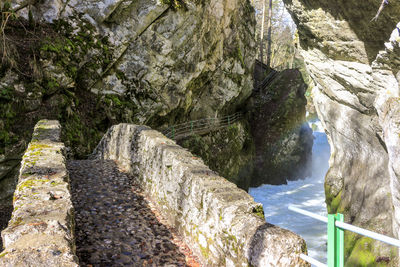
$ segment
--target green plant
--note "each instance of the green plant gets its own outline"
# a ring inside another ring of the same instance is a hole
[[[183,0],[161,0],[162,3],[165,4],[169,5],[175,9],[181,9],[185,7],[185,2],[184,4]]]
[[[3,5],[3,6],[0,10],[1,15],[0,26],[0,40],[1,42],[0,51],[2,54],[2,62],[4,62],[8,57],[8,52],[5,31],[7,25],[10,20],[10,19],[14,19],[17,17],[15,11],[11,9],[11,3],[7,0]]]

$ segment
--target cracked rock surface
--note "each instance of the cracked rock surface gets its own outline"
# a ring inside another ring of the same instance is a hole
[[[286,7],[296,21],[300,41],[299,50],[305,61],[306,66],[316,85],[312,93],[314,103],[319,117],[327,134],[331,149],[330,168],[325,178],[325,190],[328,213],[343,213],[346,222],[369,230],[396,237],[400,236],[400,175],[396,169],[400,153],[399,116],[395,115],[399,112],[400,80],[400,50],[399,27],[400,1],[389,1],[391,6],[385,8],[377,21],[372,21],[382,1],[369,0],[361,1],[284,0]],[[387,258],[396,266],[400,266],[391,247],[375,240],[366,247],[363,237],[348,233],[345,238],[345,244],[349,244],[345,257],[347,266],[356,266],[361,259],[365,259],[364,255],[371,255],[363,264],[374,266],[379,265],[374,259]]]
[[[185,260],[185,256],[172,241],[174,237],[167,226],[159,222],[157,217],[128,174],[120,172],[113,161],[85,160],[81,161],[69,161],[67,165],[70,174],[72,197],[76,215],[76,238],[77,252],[81,266],[188,266]]]

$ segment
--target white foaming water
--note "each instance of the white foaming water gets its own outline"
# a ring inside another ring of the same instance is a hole
[[[312,257],[322,262],[326,262],[326,243],[327,239],[326,232],[326,224],[306,216],[301,215],[288,210],[288,205],[293,204],[298,207],[320,215],[327,216],[324,189],[324,178],[329,166],[330,148],[327,139],[326,134],[319,129],[322,129],[319,121],[313,122],[314,126],[314,143],[312,151],[312,177],[297,181],[289,181],[287,185],[281,185],[277,186],[271,185],[263,185],[257,188],[250,188],[249,194],[253,196],[255,201],[263,204],[267,222],[277,225],[283,228],[288,229],[302,236],[306,241],[308,249],[308,254]]]

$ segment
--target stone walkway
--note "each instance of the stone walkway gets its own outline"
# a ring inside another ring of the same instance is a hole
[[[72,198],[75,209],[77,253],[81,266],[192,266],[198,266],[187,247],[177,239],[176,235],[167,228],[164,224],[160,223],[160,219],[141,193],[137,186],[133,184],[131,177],[124,173],[120,172],[113,161],[94,161],[84,160],[82,161],[68,161],[67,167],[70,174]]]

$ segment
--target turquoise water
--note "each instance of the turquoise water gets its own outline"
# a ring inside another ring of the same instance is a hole
[[[310,256],[322,262],[326,263],[326,224],[311,218],[293,212],[288,210],[289,204],[294,204],[298,207],[326,217],[326,209],[324,189],[324,178],[329,166],[330,149],[326,135],[323,131],[314,131],[314,136],[312,172],[312,176],[303,180],[295,181],[289,181],[287,185],[281,185],[277,186],[269,185],[265,185],[255,188],[250,188],[249,193],[254,197],[255,201],[263,204],[267,223],[268,222],[290,230],[300,235],[306,240],[308,251]]]

